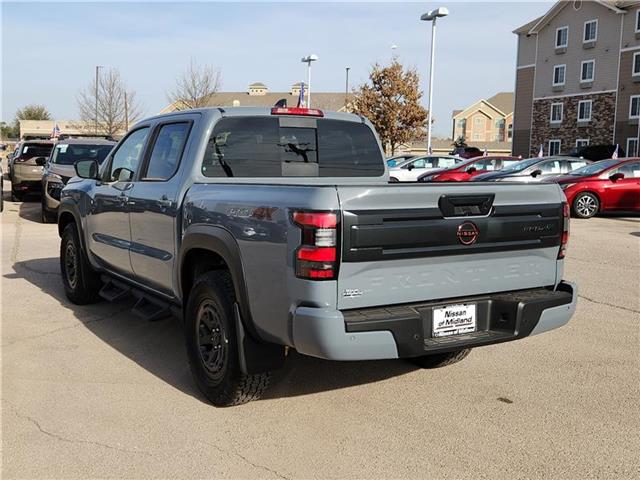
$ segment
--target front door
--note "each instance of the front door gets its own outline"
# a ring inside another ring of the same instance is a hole
[[[635,162],[631,163],[626,163],[617,168],[606,173],[607,178],[617,173],[621,173],[625,177],[614,181],[606,179],[604,186],[605,193],[604,204],[604,209],[630,210],[634,210],[638,208],[640,203],[640,162]]]
[[[178,229],[177,220],[179,210],[182,181],[181,157],[187,152],[189,132],[198,114],[194,114],[164,121],[156,126],[150,142],[149,152],[129,195],[129,204],[131,224],[131,242],[130,255],[133,271],[136,278],[167,294],[171,294]]]
[[[127,275],[132,273],[129,251],[131,239],[129,215],[128,197],[133,185],[132,181],[140,163],[149,131],[149,127],[143,127],[130,133],[105,162],[105,169],[102,175],[102,181],[94,187],[92,203],[87,216],[89,249],[104,264],[115,271],[122,274]]]

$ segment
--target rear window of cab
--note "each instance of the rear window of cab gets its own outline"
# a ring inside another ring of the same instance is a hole
[[[302,121],[283,121],[278,117],[232,117],[222,119],[215,125],[207,146],[202,166],[202,174],[209,177],[377,177],[384,174],[384,160],[373,132],[367,125],[361,123],[328,119],[317,119]]]

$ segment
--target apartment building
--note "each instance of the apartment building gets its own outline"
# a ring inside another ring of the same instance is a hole
[[[536,154],[542,144],[546,154],[567,153],[573,148],[591,144],[619,144],[631,157],[640,154],[638,148],[640,109],[640,1],[591,1],[574,0],[556,2],[546,14],[515,30],[518,40],[513,137],[513,154],[526,156]]]
[[[452,141],[462,136],[469,142],[506,142],[511,141],[512,133],[513,111],[514,96],[513,92],[500,92],[487,99],[480,99],[462,110],[454,110],[452,114]]]

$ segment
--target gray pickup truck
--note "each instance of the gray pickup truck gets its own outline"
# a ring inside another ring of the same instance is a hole
[[[269,383],[270,372],[282,365],[289,347],[307,355],[333,360],[410,359],[422,367],[446,366],[465,357],[471,348],[524,338],[565,325],[576,309],[577,286],[562,280],[570,210],[558,185],[532,185],[497,183],[391,184],[379,141],[370,123],[360,116],[294,108],[214,108],[159,115],[136,124],[111,152],[101,166],[89,159],[76,162],[76,176],[62,190],[58,221],[62,278],[68,299],[78,304],[131,297],[134,312],[152,321],[173,313],[183,320],[188,359],[196,384],[216,406],[236,405],[259,397]]]

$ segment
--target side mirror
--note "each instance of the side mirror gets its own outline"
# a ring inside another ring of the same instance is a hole
[[[625,177],[624,173],[619,172],[614,174],[609,177],[610,181],[615,182],[619,180],[624,179]]]
[[[470,167],[466,169],[466,173],[471,174],[477,171],[477,168],[473,166],[470,166]]]
[[[74,167],[77,175],[82,178],[89,179],[98,179],[99,165],[96,160],[80,160],[74,163]]]
[[[44,166],[46,163],[46,157],[38,157],[34,159],[37,166]]]
[[[531,174],[532,177],[537,177],[537,176],[542,174],[542,170],[538,169],[535,170],[531,172]]]

